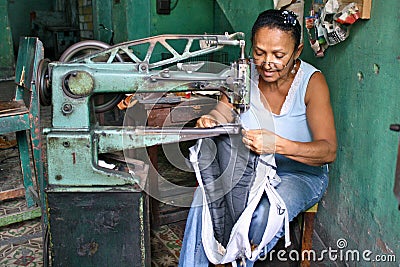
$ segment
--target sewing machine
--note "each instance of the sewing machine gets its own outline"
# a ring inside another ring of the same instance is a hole
[[[126,42],[65,62],[50,62],[44,59],[39,65],[37,82],[39,86],[41,101],[52,105],[52,126],[45,130],[47,149],[47,171],[48,183],[46,188],[48,225],[51,259],[53,265],[80,266],[110,266],[118,261],[117,266],[149,266],[149,219],[146,213],[148,199],[143,191],[148,171],[147,165],[136,159],[126,159],[131,167],[128,171],[105,167],[100,163],[99,156],[103,154],[153,146],[158,144],[173,143],[222,134],[237,134],[241,131],[239,121],[227,125],[204,129],[189,127],[157,127],[124,125],[118,126],[103,126],[98,123],[95,112],[94,96],[111,94],[122,96],[133,94],[137,97],[146,95],[196,91],[218,91],[226,95],[233,105],[238,115],[249,107],[250,75],[249,64],[244,55],[245,45],[243,33],[220,35],[164,35]],[[217,73],[201,72],[202,63],[181,63],[187,59],[221,50],[225,46],[238,46],[240,53],[238,60]],[[160,48],[172,55],[169,59],[156,58],[156,50]],[[177,40],[185,45],[179,49],[172,46]]]

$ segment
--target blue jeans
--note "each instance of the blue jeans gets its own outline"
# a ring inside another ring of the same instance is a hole
[[[327,188],[328,182],[328,174],[327,167],[320,167],[323,168],[322,174],[318,175],[313,175],[309,173],[299,172],[277,172],[281,179],[281,183],[275,188],[284,201],[288,210],[290,222],[300,213],[306,210],[319,202]],[[180,255],[179,266],[184,267],[209,267],[209,262],[203,248],[201,236],[202,222],[201,190],[197,189],[195,194],[193,202],[187,219],[185,232]],[[267,224],[269,205],[268,199],[264,195],[253,214],[252,220],[250,225],[249,234],[249,240],[253,240],[254,243],[259,243]],[[275,246],[278,241],[284,234],[284,229],[282,228],[271,242],[265,247],[265,254]],[[255,264],[247,259],[246,266],[250,267]]]

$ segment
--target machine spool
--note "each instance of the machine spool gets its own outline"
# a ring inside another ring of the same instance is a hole
[[[73,98],[78,98],[90,95],[92,92],[94,88],[94,82],[93,78],[89,73],[82,71],[74,71],[66,74],[64,79],[63,86],[64,93]]]
[[[39,94],[40,104],[44,106],[48,106],[51,105],[51,98],[52,96],[50,79],[49,74],[48,65],[50,62],[50,60],[46,58],[40,61],[39,64],[37,72],[37,78],[36,78],[38,90]]]
[[[82,58],[83,57],[111,47],[111,46],[103,42],[96,40],[86,40],[77,43],[71,46],[66,50],[64,52],[60,57],[59,62],[69,62],[73,61],[78,58]],[[96,113],[103,113],[112,109],[124,98],[124,94],[115,94],[111,99],[107,100],[103,103],[99,104],[96,103],[94,108]],[[116,55],[116,59],[120,62],[125,62],[119,55]]]

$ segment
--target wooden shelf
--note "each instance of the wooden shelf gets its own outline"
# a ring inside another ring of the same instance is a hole
[[[361,14],[360,18],[363,19],[370,19],[371,11],[371,6],[372,0],[339,0],[339,10],[340,10],[347,5],[353,2],[357,3],[357,5],[359,8]]]

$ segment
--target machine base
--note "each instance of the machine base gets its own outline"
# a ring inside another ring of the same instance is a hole
[[[116,190],[110,188],[110,191],[102,192],[48,192],[49,220],[49,232],[50,236],[49,247],[51,266],[150,266],[150,253],[149,222],[147,196],[143,193],[138,191]],[[104,191],[103,187],[98,191]]]

